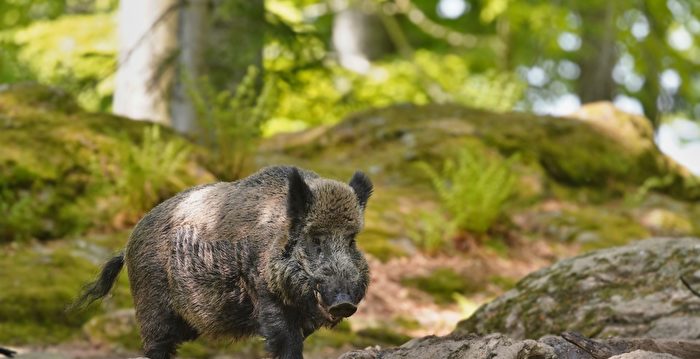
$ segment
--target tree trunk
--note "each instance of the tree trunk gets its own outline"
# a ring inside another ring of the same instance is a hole
[[[264,0],[213,0],[215,11],[212,12],[206,57],[206,67],[212,83],[216,89],[234,91],[247,72],[248,67],[252,65],[262,71],[262,52],[264,44]],[[257,83],[261,83],[260,76]]]
[[[351,70],[362,73],[369,70],[370,61],[381,57],[393,51],[393,46],[380,17],[356,5],[341,10],[336,13],[333,20],[332,37],[333,46],[337,53],[341,65]]]
[[[119,66],[116,74],[113,113],[140,120],[150,120],[166,124],[170,122],[167,102],[174,72],[166,65],[177,49],[177,0],[121,0],[118,11],[119,59]]]
[[[176,131],[186,134],[195,134],[198,128],[195,108],[188,92],[195,90],[195,83],[205,76],[216,91],[228,90],[234,92],[250,65],[262,68],[262,51],[264,43],[264,0],[121,0],[119,14],[120,60],[116,83],[114,106],[114,113],[138,119],[147,119],[171,125]]]
[[[173,127],[178,133],[192,134],[197,131],[196,111],[188,93],[195,82],[199,80],[202,75],[206,74],[205,65],[205,56],[207,48],[207,38],[210,12],[209,11],[209,0],[189,0],[186,6],[182,7],[179,12],[179,28],[177,33],[179,45],[179,49],[176,74],[174,81],[170,107],[170,112]]]
[[[578,92],[582,103],[586,103],[598,101],[609,101],[613,99],[615,84],[612,77],[612,71],[617,60],[615,29],[615,6],[613,0],[604,2],[593,2],[585,4],[580,10],[582,21],[582,44],[579,63],[581,71],[578,83]]]
[[[644,72],[645,82],[640,94],[640,98],[646,117],[649,118],[655,130],[657,129],[660,123],[659,102],[661,93],[660,74],[662,70],[662,54],[659,54],[657,50],[663,48],[663,41],[665,41],[665,34],[663,25],[658,22],[653,11],[649,8],[649,4],[645,2],[642,9],[649,22],[650,32],[641,44],[642,52],[642,61],[644,62],[646,71]]]

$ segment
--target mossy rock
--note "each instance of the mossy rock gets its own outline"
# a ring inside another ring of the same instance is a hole
[[[129,349],[133,350],[137,350],[141,348],[141,340],[138,331],[138,327],[136,323],[135,313],[133,309],[121,309],[98,316],[94,317],[84,325],[83,329],[90,342],[94,344],[110,346]]]
[[[700,305],[696,297],[678,280],[683,275],[693,286],[700,282],[700,273],[696,270],[700,265],[700,238],[655,238],[636,242],[625,246],[601,250],[558,262],[552,266],[532,273],[517,283],[516,287],[479,309],[469,318],[459,323],[456,332],[484,334],[495,332],[500,332],[517,339],[536,339],[548,334],[554,334],[566,331],[578,331],[589,337],[664,337],[678,339],[700,339],[700,330],[688,330],[688,323],[700,323]]]
[[[465,147],[476,148],[505,157],[517,155],[511,169],[518,179],[514,195],[507,204],[502,226],[520,237],[546,237],[550,239],[580,243],[583,249],[595,249],[618,245],[657,234],[665,234],[648,227],[625,201],[634,193],[640,198],[659,193],[690,203],[700,198],[700,188],[697,179],[660,152],[654,143],[651,129],[646,119],[619,111],[609,104],[601,103],[583,107],[577,117],[562,118],[521,113],[495,113],[451,105],[398,105],[356,113],[338,125],[320,127],[296,133],[278,135],[265,140],[255,162],[259,166],[276,163],[290,163],[313,169],[331,177],[348,178],[356,168],[367,172],[375,183],[376,191],[367,208],[366,230],[358,240],[363,249],[384,260],[410,253],[422,245],[419,237],[411,248],[410,238],[424,232],[415,214],[424,211],[441,215],[439,200],[426,175],[416,164],[424,162],[437,169]],[[536,225],[513,225],[511,213],[524,213],[530,219],[541,210],[537,207],[545,200],[563,204],[564,208],[575,207],[558,215],[549,210],[542,211],[547,219]],[[561,233],[541,233],[551,227],[562,229]],[[681,235],[691,235],[683,225]]]
[[[606,118],[596,121],[573,118],[563,118],[517,113],[500,114],[453,105],[396,105],[355,114],[336,126],[318,128],[295,134],[281,135],[266,141],[261,158],[283,154],[312,163],[324,162],[326,166],[367,169],[376,176],[396,184],[413,184],[420,181],[422,175],[411,164],[418,161],[440,164],[445,158],[453,155],[468,143],[477,142],[496,149],[506,156],[520,152],[523,162],[537,163],[544,169],[549,179],[570,186],[585,186],[606,190],[610,188],[623,192],[627,188],[640,186],[651,177],[671,177],[666,185],[657,189],[685,199],[700,199],[700,181],[661,153],[655,145],[648,126],[643,125],[643,119],[610,109],[611,105],[605,105],[605,115],[615,119],[616,126],[604,125]]]
[[[84,284],[93,280],[99,270],[99,264],[110,252],[103,247],[77,240],[56,242],[49,245],[16,243],[5,245],[0,253],[0,289],[0,342],[16,345],[40,343],[44,344],[57,343],[76,337],[83,325],[92,317],[104,311],[121,308],[131,303],[125,278],[120,278],[110,296],[101,304],[91,306],[83,310],[65,311],[76,298]]]
[[[110,191],[97,191],[97,185],[105,180],[97,174],[95,168],[118,168],[122,173],[129,168],[123,168],[124,149],[139,148],[143,142],[146,131],[156,125],[104,114],[84,113],[66,93],[56,89],[30,84],[3,87],[0,91],[0,142],[2,146],[0,153],[0,242],[31,238],[43,239],[56,238],[88,227],[96,222],[105,221],[100,216],[111,215],[109,205],[98,206],[97,198]],[[176,167],[179,186],[155,189],[161,200],[189,186],[214,179],[191,157]],[[167,129],[163,128],[161,138],[165,146],[169,143],[175,143],[194,154],[195,150],[190,145]],[[111,181],[120,180],[112,174]],[[142,190],[137,187],[134,192]]]

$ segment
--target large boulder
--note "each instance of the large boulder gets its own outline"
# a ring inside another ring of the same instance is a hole
[[[654,238],[619,247],[597,251],[561,261],[552,266],[528,275],[511,290],[481,308],[469,318],[459,323],[456,333],[480,333],[500,332],[516,339],[535,338],[568,330],[575,330],[592,337],[641,337],[687,339],[700,339],[700,299],[688,290],[680,280],[682,275],[689,284],[700,283],[700,238]]]
[[[609,187],[639,186],[650,178],[667,178],[658,189],[683,198],[700,199],[700,185],[694,176],[660,152],[654,143],[653,132],[646,119],[619,111],[610,103],[599,103],[585,107],[573,117],[538,116],[524,113],[496,113],[453,105],[398,105],[356,113],[336,126],[316,128],[303,132],[278,136],[266,142],[259,161],[278,160],[283,153],[293,158],[312,162],[322,157],[327,167],[364,167],[379,175],[386,175],[395,182],[415,180],[415,173],[410,164],[417,161],[440,162],[469,144],[482,145],[506,155],[517,153],[522,155],[521,161],[532,167],[544,170],[546,177],[567,185]]]
[[[412,340],[396,348],[369,347],[363,350],[356,350],[341,355],[338,359],[407,359],[438,358],[470,359],[475,358],[518,359],[580,359],[603,358],[630,359],[696,359],[700,354],[700,342],[690,341],[634,339],[591,340],[576,333],[564,333],[560,336],[551,335],[535,340],[530,339],[516,340],[499,333],[481,336],[472,334],[453,334],[441,337],[429,336]]]
[[[500,160],[508,156],[514,160],[510,169],[518,180],[507,210],[516,237],[580,244],[583,250],[605,248],[652,236],[694,236],[700,233],[700,207],[696,204],[700,191],[697,179],[658,150],[654,143],[652,130],[647,119],[617,110],[609,103],[598,103],[583,107],[580,113],[570,117],[539,116],[523,113],[496,113],[447,104],[421,106],[406,104],[359,112],[334,126],[319,127],[296,133],[279,135],[265,140],[254,162],[256,166],[278,163],[292,163],[311,168],[329,177],[348,178],[356,168],[368,172],[377,188],[367,212],[366,228],[357,241],[368,252],[382,259],[412,252],[410,241],[407,246],[404,239],[428,232],[441,213],[439,201],[423,168],[415,164],[425,163],[438,170],[446,159],[453,159],[466,148],[478,157]],[[433,217],[420,215],[422,211],[439,214]]]

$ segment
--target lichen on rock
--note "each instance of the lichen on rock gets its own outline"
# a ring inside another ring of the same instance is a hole
[[[532,273],[519,282],[516,287],[493,301],[483,306],[469,318],[459,323],[456,333],[481,333],[500,332],[517,339],[536,338],[549,334],[572,330],[581,331],[585,336],[602,337],[663,337],[681,339],[700,339],[700,332],[688,329],[688,324],[700,320],[700,300],[684,287],[679,278],[684,275],[691,283],[700,283],[696,270],[700,264],[700,238],[654,238],[618,247],[588,253],[574,258],[563,260],[548,268]]]

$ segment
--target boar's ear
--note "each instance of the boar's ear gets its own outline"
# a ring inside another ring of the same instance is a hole
[[[352,177],[349,183],[350,186],[354,191],[357,197],[360,207],[364,210],[367,202],[373,191],[373,186],[370,180],[364,173],[360,171],[356,171]]]
[[[307,213],[313,199],[313,195],[309,187],[303,179],[297,168],[293,168],[288,177],[287,213],[292,223],[292,227],[295,228],[302,222]]]

